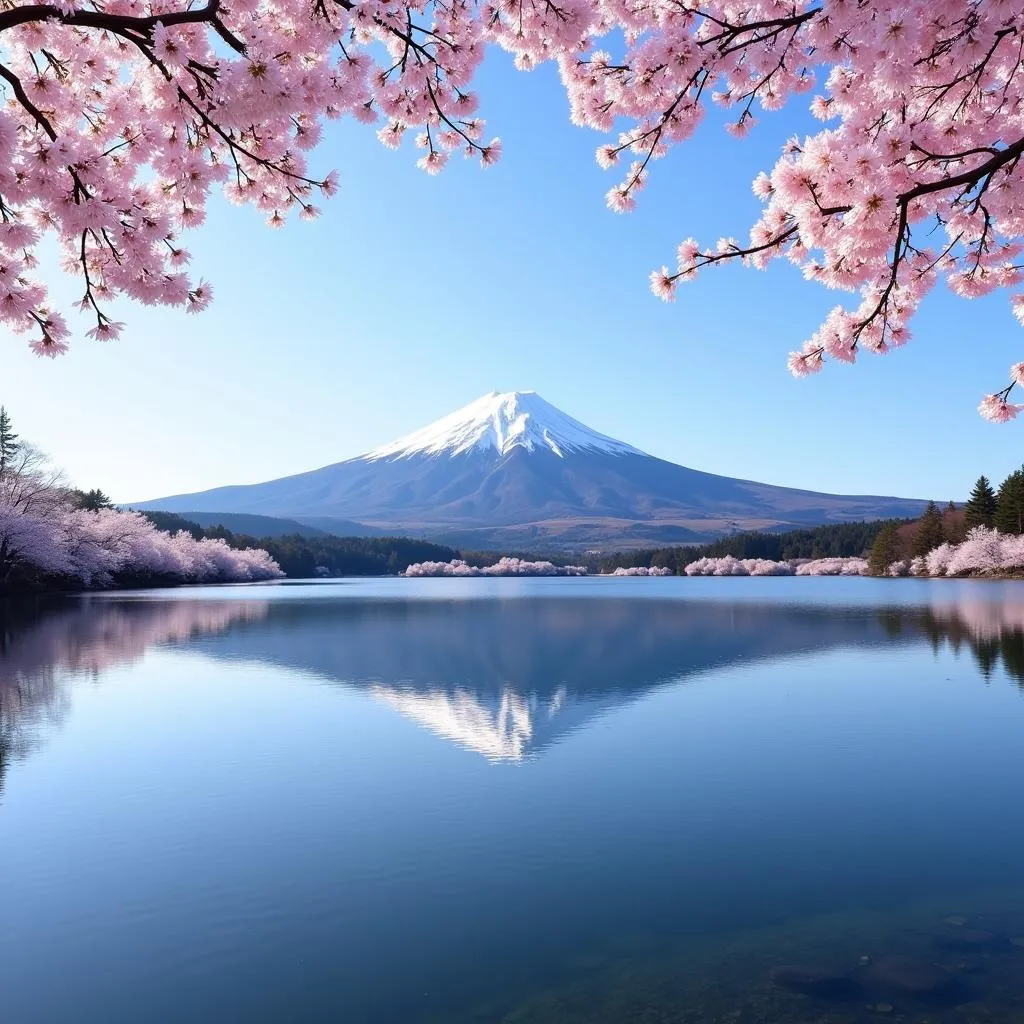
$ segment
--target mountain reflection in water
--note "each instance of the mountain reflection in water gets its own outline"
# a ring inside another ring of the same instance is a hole
[[[108,594],[0,608],[0,874],[7,881],[0,932],[0,985],[6,1017],[21,1024],[324,1021],[358,1024],[716,1024],[899,1024],[1017,1024],[1024,1001],[1024,827],[1017,809],[1024,766],[1018,684],[1024,682],[1024,596],[1019,585],[915,580],[389,580]],[[943,1005],[900,990],[893,969],[915,986],[934,984]]]
[[[4,608],[0,628],[0,781],[9,759],[26,756],[47,728],[57,725],[70,706],[69,683],[81,677],[99,680],[109,668],[134,662],[155,646],[183,650],[218,660],[249,661],[309,673],[327,681],[361,689],[440,736],[493,760],[518,761],[538,754],[587,721],[634,700],[658,686],[731,665],[775,660],[841,648],[876,648],[921,643],[969,650],[987,680],[998,666],[1024,687],[1024,603],[1003,592],[991,600],[979,588],[962,596],[903,605],[834,605],[720,600],[544,597],[467,600],[352,599],[339,591],[338,599],[276,599],[273,591],[252,590],[253,597],[105,596]]]

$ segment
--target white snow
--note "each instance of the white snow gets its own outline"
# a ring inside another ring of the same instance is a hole
[[[644,454],[637,449],[593,430],[554,407],[533,391],[502,393],[492,392],[449,415],[388,445],[370,451],[363,458],[370,460],[404,458],[416,455],[456,455],[478,450],[494,450],[501,456],[517,448],[529,450],[546,449],[561,458],[575,451],[595,451],[614,454]]]

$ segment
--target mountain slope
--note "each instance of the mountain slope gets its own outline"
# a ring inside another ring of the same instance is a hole
[[[827,522],[914,516],[924,507],[921,501],[866,495],[838,496],[703,473],[656,458],[580,424],[530,391],[488,395],[419,431],[363,456],[309,472],[260,484],[227,487],[137,504],[139,508],[257,514],[314,520],[322,530],[331,518],[352,519],[387,532],[479,539],[485,543],[574,547],[707,539],[737,529],[767,529]]]

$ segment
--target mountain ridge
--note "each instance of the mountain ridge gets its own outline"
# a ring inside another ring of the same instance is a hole
[[[273,515],[323,525],[329,517],[354,521],[375,530],[431,538],[478,534],[490,544],[550,548],[554,541],[567,550],[665,542],[699,542],[741,530],[770,529],[869,519],[914,517],[925,507],[921,500],[871,495],[836,495],[721,476],[676,465],[593,430],[531,392],[493,392],[418,431],[352,459],[264,483],[232,486],[134,504],[139,509]]]

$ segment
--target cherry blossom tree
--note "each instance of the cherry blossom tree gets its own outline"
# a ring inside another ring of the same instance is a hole
[[[143,514],[107,507],[92,509],[78,507],[77,494],[64,485],[63,478],[34,447],[19,441],[0,465],[0,592],[18,582],[24,585],[49,581],[72,582],[85,587],[107,587],[125,583],[242,582],[274,579],[284,575],[267,551],[259,549],[236,550],[220,539],[194,539],[186,530],[173,534],[157,529]]]
[[[740,559],[727,555],[722,557],[705,557],[688,564],[684,571],[687,576],[829,576],[842,575],[846,576],[863,575],[867,574],[867,560],[856,557],[834,557],[803,561],[775,561],[768,559]]]
[[[731,134],[744,137],[758,119],[804,94],[824,127],[816,135],[788,140],[777,163],[752,183],[764,209],[747,240],[683,241],[673,263],[652,274],[653,291],[668,300],[704,267],[735,260],[757,267],[788,259],[812,281],[859,295],[851,306],[839,305],[788,363],[798,376],[816,372],[829,360],[852,363],[861,351],[884,353],[909,341],[911,315],[939,280],[969,298],[1008,288],[1014,313],[1024,321],[1020,257],[1024,212],[1020,159],[1024,151],[1024,2],[1020,0],[572,0],[480,0],[59,0],[10,3],[0,13],[0,78],[8,103],[0,112],[0,322],[31,334],[34,349],[50,356],[66,349],[70,329],[32,273],[44,235],[59,239],[67,271],[79,275],[93,338],[114,339],[122,329],[107,305],[117,295],[199,311],[211,301],[211,286],[190,276],[182,232],[202,224],[212,188],[260,209],[275,227],[293,213],[315,217],[317,199],[337,190],[338,177],[306,163],[326,120],[346,115],[376,126],[382,143],[394,147],[413,134],[426,172],[437,173],[460,150],[488,165],[500,156],[500,139],[487,139],[471,84],[488,44],[506,49],[523,71],[549,61],[558,66],[574,122],[607,135],[596,154],[602,167],[625,166],[606,198],[613,211],[632,210],[656,161],[693,135],[711,102],[727,109]],[[1024,362],[979,407],[987,418],[1005,422],[1024,408],[1008,401],[1014,385],[1024,385]]]
[[[587,571],[585,567],[568,565],[558,567],[549,561],[533,561],[512,557],[502,557],[495,563],[489,566],[480,567],[469,565],[465,560],[457,559],[447,562],[428,561],[409,565],[402,574],[407,577],[482,577],[537,576],[579,576],[586,575]]]
[[[653,566],[649,567],[643,566],[635,566],[631,567],[618,567],[608,575],[616,577],[651,576],[669,576],[673,574],[671,568]]]

